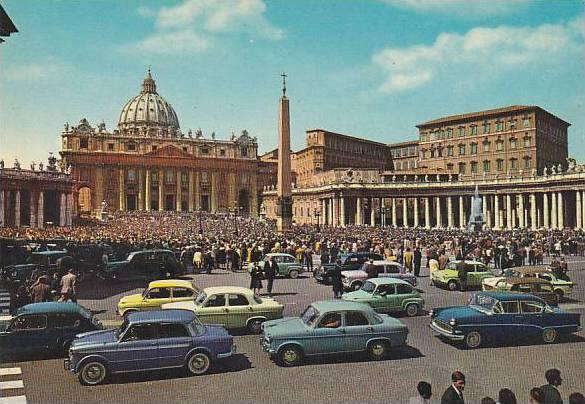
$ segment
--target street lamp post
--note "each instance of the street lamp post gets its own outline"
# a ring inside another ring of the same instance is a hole
[[[320,220],[321,212],[319,210],[315,208],[314,211],[314,216],[316,216],[317,220],[317,231],[320,232]]]

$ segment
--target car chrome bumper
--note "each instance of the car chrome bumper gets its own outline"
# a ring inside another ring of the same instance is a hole
[[[237,352],[237,348],[235,344],[232,346],[230,351],[226,353],[223,353],[217,354],[217,358],[220,359],[226,358],[231,356]]]
[[[63,365],[65,370],[72,372],[75,372],[75,365],[74,367],[70,359],[65,359]]]
[[[429,326],[434,332],[442,336],[452,340],[456,340],[459,341],[465,339],[464,335],[457,335],[446,331],[438,327],[434,324],[432,322]]]
[[[262,347],[263,352],[266,352],[272,355],[276,353],[276,350],[272,348],[271,349],[270,343],[268,343],[263,337],[260,342],[260,344]]]

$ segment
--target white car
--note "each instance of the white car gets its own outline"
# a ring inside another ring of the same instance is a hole
[[[386,260],[374,260],[373,264],[376,270],[377,277],[390,277],[403,280],[409,283],[413,286],[417,285],[416,277],[410,273],[406,273],[404,267],[398,262]],[[368,279],[368,274],[362,269],[354,270],[342,271],[342,282],[345,290],[356,290],[360,289],[363,283]],[[369,264],[369,262],[362,264],[362,268]]]

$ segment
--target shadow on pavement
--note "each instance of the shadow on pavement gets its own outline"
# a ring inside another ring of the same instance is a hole
[[[304,363],[307,365],[344,363],[350,363],[373,362],[364,352],[357,352],[355,353],[350,353],[331,355],[316,356],[306,357]],[[385,359],[380,362],[387,362],[396,360],[417,358],[421,358],[425,356],[418,349],[411,346],[406,346],[402,347],[391,349],[389,354],[386,359]]]
[[[510,339],[508,340],[489,340],[485,342],[477,349],[492,348],[505,348],[514,347],[537,346],[542,346],[549,345],[538,339]],[[554,345],[561,345],[575,343],[581,343],[585,342],[585,337],[575,334],[561,336],[559,339]],[[465,347],[462,343],[458,343],[439,337],[442,340],[446,343],[460,350],[472,350]]]
[[[271,296],[291,296],[299,294],[296,292],[275,292],[271,294],[273,295]],[[262,297],[269,297],[268,293],[263,293],[259,295]]]

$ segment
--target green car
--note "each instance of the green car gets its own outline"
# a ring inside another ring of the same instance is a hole
[[[315,302],[307,307],[300,317],[292,317],[275,320],[267,321],[262,325],[263,335],[261,342],[264,351],[281,366],[294,366],[300,364],[305,356],[311,356],[352,352],[365,352],[374,360],[380,360],[385,358],[393,348],[405,345],[408,333],[408,327],[399,320],[384,314],[377,314],[368,304],[348,301],[330,300]]]
[[[297,279],[299,275],[304,272],[304,268],[302,264],[293,256],[289,254],[283,253],[271,253],[264,255],[258,264],[262,271],[264,270],[264,266],[273,256],[278,264],[278,271],[277,276],[289,277],[293,279]],[[248,270],[250,273],[254,264],[249,264]]]
[[[444,270],[437,270],[432,273],[432,282],[435,286],[444,287],[452,291],[460,289],[460,283],[457,268],[457,264],[461,261],[450,261]],[[477,261],[465,260],[465,268],[467,275],[467,284],[468,288],[481,288],[483,279],[490,278],[495,276],[488,268],[485,264]]]
[[[343,300],[365,303],[369,304],[376,312],[381,313],[405,312],[410,317],[416,316],[424,306],[424,300],[418,291],[411,286],[408,282],[395,278],[373,278],[366,281],[359,290],[342,295]]]

